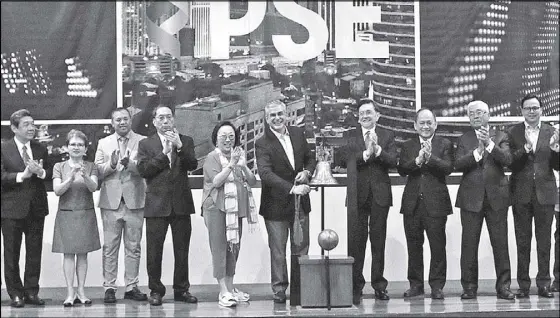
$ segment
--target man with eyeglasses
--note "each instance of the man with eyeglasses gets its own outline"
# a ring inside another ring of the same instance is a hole
[[[188,259],[190,240],[192,227],[190,215],[194,213],[195,209],[187,172],[197,169],[197,160],[195,155],[193,138],[178,133],[175,127],[173,110],[164,105],[158,105],[153,112],[153,123],[156,128],[157,133],[139,142],[137,167],[140,175],[146,179],[147,185],[144,212],[146,224],[147,270],[149,279],[148,284],[151,291],[149,301],[151,306],[160,306],[166,289],[161,280],[162,270],[161,266],[163,250],[168,227],[171,227],[173,240],[174,262],[174,275],[173,280],[174,300],[189,303],[196,303],[198,299],[189,292],[190,285],[188,275]]]
[[[264,136],[255,141],[258,173],[262,182],[261,200],[259,212],[264,218],[268,236],[268,244],[270,249],[271,265],[271,282],[273,293],[273,302],[278,303],[286,303],[286,288],[291,284],[290,302],[292,306],[299,305],[299,266],[296,259],[302,255],[307,255],[309,247],[309,215],[311,208],[309,196],[310,188],[307,184],[311,177],[316,165],[316,160],[305,138],[303,129],[287,125],[286,105],[280,101],[273,101],[265,106],[265,118],[267,123]],[[286,248],[289,237],[292,255],[291,274],[292,280],[290,283],[287,271]],[[297,205],[299,209],[299,219],[295,218]]]
[[[507,134],[489,127],[489,109],[486,103],[478,99],[469,103],[467,107],[471,128],[459,138],[456,153],[455,170],[462,172],[462,176],[456,200],[456,207],[460,208],[462,231],[461,254],[461,282],[463,289],[461,299],[473,299],[477,297],[478,283],[478,257],[480,237],[483,222],[485,219],[494,256],[494,261],[497,279],[495,286],[498,299],[515,300],[515,295],[510,291],[511,277],[510,261],[508,247],[507,213],[510,203],[509,183],[504,171],[511,162],[511,156],[508,138]]]
[[[111,112],[111,124],[115,132],[99,141],[95,156],[95,162],[98,167],[99,177],[102,181],[98,206],[101,210],[103,225],[104,242],[103,247],[103,285],[105,290],[104,303],[116,303],[115,293],[117,289],[116,280],[117,280],[119,251],[122,237],[125,250],[124,275],[126,287],[124,298],[139,301],[147,301],[147,295],[138,289],[138,275],[140,262],[142,233],[144,220],[144,214],[145,192],[146,188],[145,181],[138,173],[137,162],[138,144],[145,136],[140,135],[131,130],[131,116],[129,110],[125,108],[117,108]]]
[[[45,216],[49,214],[46,188],[43,180],[52,176],[52,168],[47,159],[48,153],[46,148],[34,139],[36,131],[33,118],[30,112],[25,109],[21,109],[10,115],[10,126],[15,137],[1,144],[1,228],[3,236],[3,257],[6,288],[11,300],[11,307],[22,307],[26,304],[30,304],[42,306],[46,303],[38,296],[44,225]],[[25,235],[25,270],[23,284],[21,279],[19,266],[22,235]]]
[[[353,304],[361,304],[362,292],[365,282],[363,271],[368,233],[371,246],[372,263],[371,268],[371,284],[374,289],[374,297],[379,300],[390,300],[386,288],[389,282],[383,277],[384,268],[387,219],[392,200],[391,181],[387,170],[397,167],[397,150],[394,133],[376,125],[380,115],[372,99],[363,99],[358,102],[359,123],[345,146],[340,149],[342,165],[347,167],[349,162],[355,163],[357,171],[356,176],[357,193],[348,193],[348,196],[356,196],[357,206],[357,214],[355,218],[348,218],[349,241],[348,246],[348,254],[354,258],[353,269]]]
[[[512,127],[509,132],[513,161],[510,167],[512,171],[511,184],[513,211],[517,248],[518,261],[517,276],[519,287],[516,298],[528,298],[531,281],[529,274],[532,234],[532,224],[534,218],[537,249],[538,270],[536,278],[536,283],[539,297],[552,298],[553,294],[550,289],[551,278],[550,270],[551,229],[554,216],[554,208],[558,194],[555,178],[553,170],[558,171],[560,165],[559,148],[559,132],[547,123],[541,122],[542,106],[540,99],[535,95],[526,95],[521,101],[521,109],[525,121]]]

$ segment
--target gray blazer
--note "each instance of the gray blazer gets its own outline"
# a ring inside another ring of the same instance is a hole
[[[99,204],[99,208],[106,209],[117,209],[123,196],[125,203],[129,209],[135,209],[144,208],[145,201],[146,183],[144,179],[140,176],[136,165],[139,141],[146,137],[130,131],[126,150],[130,152],[130,160],[127,170],[118,162],[116,169],[112,169],[110,164],[112,152],[119,148],[118,139],[119,135],[115,133],[99,140],[98,147],[95,156],[95,162],[98,167],[99,177],[101,184]]]

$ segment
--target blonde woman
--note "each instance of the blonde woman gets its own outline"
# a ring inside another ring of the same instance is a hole
[[[78,303],[89,305],[93,302],[86,297],[84,289],[88,266],[87,259],[87,254],[101,248],[99,235],[92,194],[97,188],[98,181],[96,164],[83,160],[86,153],[88,141],[86,136],[82,131],[72,129],[67,135],[67,144],[69,151],[69,159],[56,164],[53,169],[53,188],[56,195],[60,197],[55,223],[52,253],[64,253],[63,269],[67,287],[67,297],[63,304],[66,308]],[[77,293],[74,291],[74,275],[77,275],[78,285]]]
[[[239,145],[239,135],[232,123],[226,121],[218,124],[214,129],[212,135],[212,141],[216,148],[208,154],[204,164],[203,215],[208,231],[213,267],[213,275],[217,279],[220,289],[218,300],[219,305],[225,307],[234,307],[239,302],[249,301],[250,295],[239,290],[233,286],[233,278],[239,252],[242,229],[242,219],[246,217],[250,227],[258,225],[257,212],[252,194],[251,188],[256,182],[255,176],[247,166],[245,156]]]

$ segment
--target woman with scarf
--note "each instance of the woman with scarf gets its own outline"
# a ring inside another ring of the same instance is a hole
[[[208,231],[213,267],[213,276],[217,279],[220,289],[218,300],[219,306],[230,307],[236,306],[238,302],[249,301],[250,295],[233,287],[233,278],[239,252],[242,229],[242,219],[247,218],[250,230],[258,225],[258,215],[251,188],[256,182],[255,176],[247,166],[244,152],[239,146],[239,133],[230,121],[225,121],[216,125],[212,133],[212,141],[216,148],[208,154],[203,167],[204,181],[202,207],[203,215]]]

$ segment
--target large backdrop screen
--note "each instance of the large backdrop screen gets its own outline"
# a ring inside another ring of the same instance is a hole
[[[1,65],[2,83],[1,88],[2,120],[7,120],[12,112],[21,108],[28,108],[36,119],[96,119],[107,118],[111,110],[116,107],[116,60],[116,3],[94,2],[26,2],[3,2],[1,13]]]

